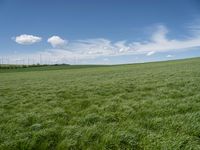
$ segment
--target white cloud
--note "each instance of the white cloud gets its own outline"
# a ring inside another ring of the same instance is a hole
[[[147,56],[151,56],[151,55],[155,54],[155,51],[150,51],[152,52],[148,52],[147,55]]]
[[[40,37],[31,35],[23,34],[21,35],[20,35],[14,38],[15,42],[17,42],[19,44],[26,45],[30,45],[41,41],[43,39]]]
[[[196,19],[194,22],[190,23],[187,27],[194,36],[200,36],[200,19]]]
[[[166,26],[160,25],[156,27],[156,30],[152,35],[148,41],[136,42],[135,41],[131,42],[121,41],[113,42],[110,40],[102,38],[96,39],[79,40],[71,42],[69,42],[65,49],[62,49],[62,51],[54,50],[53,51],[59,55],[68,59],[69,59],[69,57],[73,58],[75,57],[80,60],[87,59],[93,59],[97,57],[117,56],[126,55],[139,55],[143,54],[149,56],[154,55],[152,54],[158,53],[174,51],[190,50],[191,48],[200,47],[200,37],[196,36],[178,40],[179,39],[169,39],[167,38],[167,34],[169,31]],[[48,52],[52,54],[52,50]]]
[[[156,30],[154,34],[153,34],[151,39],[152,39],[153,42],[158,43],[166,43],[167,42],[166,35],[168,33],[168,29],[164,26],[162,25],[158,25],[156,28]]]
[[[133,50],[130,50],[136,54],[143,54],[148,53],[152,51],[157,52],[162,52],[175,51],[179,51],[188,49],[188,50],[192,48],[199,47],[200,47],[200,36],[188,37],[190,38],[180,40],[176,39],[168,39],[166,36],[168,32],[167,28],[163,26],[159,26],[157,29],[157,30],[152,36],[150,40],[151,41],[145,42],[140,42],[136,44],[133,44],[131,49]]]
[[[103,61],[107,61],[106,62],[110,60],[108,58],[104,58]]]
[[[52,47],[57,48],[62,48],[66,46],[67,42],[67,41],[58,36],[53,36],[51,37],[46,41],[52,45]]]
[[[175,57],[172,55],[168,55],[165,57],[170,58]]]
[[[126,41],[118,41],[120,42],[116,42],[114,45],[118,50],[119,48],[119,52],[127,52],[130,48],[130,47],[126,45]]]
[[[118,41],[114,42],[110,40],[102,38],[94,39],[79,40],[73,41],[68,43],[67,41],[63,39],[58,36],[53,36],[48,39],[48,41],[54,48],[47,50],[37,53],[28,55],[29,58],[34,58],[42,55],[44,61],[50,60],[55,62],[59,62],[72,63],[75,61],[84,61],[97,58],[98,57],[105,57],[105,58],[113,56],[132,55],[136,56],[141,55],[151,56],[156,53],[177,52],[177,51],[190,50],[194,48],[200,47],[200,32],[196,32],[197,34],[187,38],[183,39],[168,39],[167,35],[169,31],[166,26],[160,25],[155,28],[155,32],[151,35],[148,41],[139,41],[141,42],[136,41],[128,42],[124,40],[122,41]],[[195,30],[198,31],[200,30],[196,26]],[[168,55],[167,58],[173,57],[172,55]]]

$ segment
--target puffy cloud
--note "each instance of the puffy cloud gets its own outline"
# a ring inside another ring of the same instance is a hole
[[[169,39],[167,38],[167,34],[169,31],[166,26],[160,25],[155,28],[156,29],[154,33],[153,33],[148,41],[136,42],[135,41],[131,42],[121,41],[113,42],[110,40],[102,38],[96,39],[79,40],[71,42],[69,42],[65,49],[57,50],[56,49],[48,51],[48,53],[52,54],[52,52],[58,56],[65,57],[66,59],[75,58],[79,60],[88,59],[93,59],[99,57],[117,56],[128,55],[139,55],[143,54],[149,56],[150,56],[156,53],[175,51],[189,50],[196,47],[200,47],[200,36],[194,36],[184,39]]]
[[[67,42],[67,41],[58,36],[53,36],[51,37],[46,41],[52,45],[52,47],[57,48],[62,48],[66,46]]]
[[[156,53],[177,52],[177,51],[190,50],[194,48],[200,47],[200,35],[193,35],[190,37],[183,39],[168,39],[167,35],[169,31],[166,26],[160,25],[155,28],[155,32],[151,35],[148,41],[144,41],[136,42],[134,41],[130,42],[124,41],[120,41],[114,42],[110,40],[102,38],[94,39],[79,40],[73,41],[68,43],[67,41],[63,39],[58,36],[53,36],[48,39],[48,41],[54,48],[47,50],[39,52],[39,53],[28,56],[30,59],[32,56],[37,57],[42,54],[43,60],[50,60],[56,62],[74,63],[74,60],[79,61],[83,61],[97,58],[98,57],[105,57],[105,58],[113,56],[132,55],[143,55],[150,56]],[[196,26],[195,30],[198,31],[200,30]],[[168,55],[167,58],[173,57],[172,55]]]
[[[41,41],[43,39],[40,37],[31,35],[23,34],[21,35],[20,35],[14,38],[15,42],[17,42],[19,44],[26,45],[30,45]]]

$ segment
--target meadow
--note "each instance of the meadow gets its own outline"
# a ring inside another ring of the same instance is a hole
[[[6,69],[0,70],[0,150],[7,150],[87,150],[167,150],[196,150],[200,149],[200,58],[151,63],[108,66],[96,66],[69,67],[49,66],[38,69],[36,68]]]

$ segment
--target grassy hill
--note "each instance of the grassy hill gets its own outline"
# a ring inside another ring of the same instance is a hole
[[[88,149],[92,150],[99,149],[136,149],[140,150],[145,149],[151,150],[160,149],[167,149],[171,150],[180,149],[200,149],[200,58],[175,61],[115,66],[84,67],[72,69],[66,68],[59,69],[59,68],[50,69],[43,67],[41,71],[28,68],[25,68],[20,71],[13,70],[8,72],[1,70],[0,77],[0,149],[4,150],[27,149],[65,149]]]

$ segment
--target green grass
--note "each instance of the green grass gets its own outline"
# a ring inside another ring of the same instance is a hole
[[[66,68],[58,69],[49,69],[41,71],[35,70],[17,71],[14,70],[9,72],[0,73],[0,149],[7,150],[23,149],[24,150],[33,149],[37,150],[44,149],[52,150],[57,149],[64,150],[69,149],[74,150],[85,149],[92,150],[111,149],[115,150],[122,149],[154,150],[158,149],[171,150],[180,150],[200,149],[200,58],[175,61],[115,66],[70,69]]]

